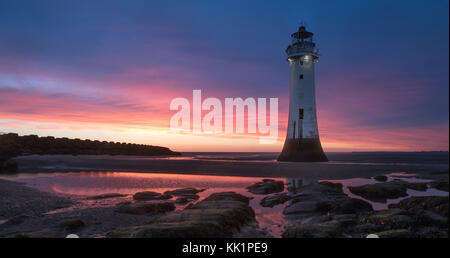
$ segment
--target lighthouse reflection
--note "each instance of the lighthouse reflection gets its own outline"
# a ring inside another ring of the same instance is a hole
[[[286,183],[288,192],[296,193],[303,185],[304,184],[303,179],[299,178],[286,178]]]

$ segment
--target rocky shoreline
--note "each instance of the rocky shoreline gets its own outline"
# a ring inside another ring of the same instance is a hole
[[[111,207],[96,207],[81,209],[70,209],[78,202],[70,198],[36,190],[20,183],[0,179],[0,237],[64,237],[72,232],[82,237],[140,238],[144,237],[173,238],[260,237],[272,237],[259,224],[255,216],[255,210],[251,207],[249,197],[233,192],[216,192],[200,200],[198,194],[206,189],[187,188],[177,189],[159,193],[149,191],[139,192],[130,197],[130,201],[123,202]],[[343,192],[343,184],[324,181],[317,181],[286,192],[284,182],[276,180],[266,179],[247,187],[247,191],[263,197],[260,202],[262,207],[278,207],[283,204],[282,217],[288,222],[282,229],[281,238],[360,238],[372,234],[388,238],[448,238],[448,196],[435,196],[409,197],[405,196],[407,189],[422,190],[424,186],[448,192],[448,171],[427,173],[420,176],[433,180],[423,186],[402,180],[386,181],[380,174],[378,183],[349,188],[351,192],[363,198],[352,198]],[[406,197],[397,203],[388,205],[388,209],[374,211],[371,204],[363,199],[381,202],[399,197]],[[86,197],[87,201],[123,197],[124,195],[112,193]],[[59,212],[51,212],[59,209],[65,209]]]

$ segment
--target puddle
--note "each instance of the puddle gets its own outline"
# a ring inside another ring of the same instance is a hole
[[[322,181],[326,181],[336,183],[341,183],[343,186],[343,190],[349,197],[363,200],[371,204],[374,210],[381,210],[388,209],[389,204],[394,204],[399,202],[404,199],[411,197],[426,196],[448,196],[450,193],[443,191],[428,187],[426,191],[420,191],[409,189],[407,191],[408,196],[394,199],[387,199],[386,203],[374,202],[366,199],[360,196],[351,193],[348,187],[355,186],[360,186],[368,184],[384,183],[376,180],[372,178],[350,178],[352,179],[334,180],[319,180]],[[405,181],[411,183],[427,183],[433,181],[432,180],[417,178],[415,174],[409,173],[400,172],[396,173],[391,173],[386,175],[388,178],[387,183],[396,180],[400,180]]]
[[[67,196],[79,203],[75,205],[67,208],[54,210],[47,214],[51,214],[78,209],[83,209],[97,207],[111,207],[126,201],[132,201],[132,195],[138,192],[145,191],[152,191],[162,193],[166,191],[189,187],[200,189],[206,189],[205,191],[198,193],[200,201],[213,193],[220,192],[235,192],[251,198],[250,205],[255,212],[256,219],[259,224],[260,228],[264,228],[271,236],[278,237],[281,235],[283,228],[287,223],[282,215],[282,211],[285,205],[277,205],[272,208],[260,206],[261,200],[268,195],[256,195],[247,191],[246,187],[261,181],[261,178],[249,177],[214,176],[206,175],[191,175],[144,173],[116,172],[73,172],[75,173],[29,174],[20,174],[13,178],[9,178],[36,188],[45,191]],[[85,200],[88,197],[110,193],[126,194],[128,196],[94,200]],[[176,204],[176,209],[182,209],[189,204],[182,205]],[[278,178],[273,179],[285,181],[286,184],[286,180]]]
[[[281,214],[284,208],[289,202],[271,207],[263,207],[259,204],[263,198],[271,195],[256,195],[247,191],[246,187],[262,180],[262,178],[248,177],[197,175],[118,172],[74,172],[72,173],[57,173],[19,174],[7,179],[25,183],[40,190],[46,191],[69,197],[79,203],[71,207],[53,211],[49,214],[72,210],[96,207],[113,207],[119,203],[132,200],[132,194],[143,191],[152,191],[162,193],[166,191],[189,187],[206,190],[199,193],[199,201],[215,192],[235,192],[251,198],[250,205],[254,210],[260,228],[265,229],[272,237],[280,237],[284,229],[290,222]],[[358,186],[368,184],[382,183],[370,178],[353,178],[341,180],[320,180],[343,184],[343,190],[348,196],[369,202],[375,210],[387,209],[388,205],[412,196],[448,196],[448,192],[428,188],[425,192],[408,189],[408,197],[393,199],[388,199],[386,203],[373,202],[353,194],[348,190],[348,186]],[[431,180],[417,178],[415,174],[401,173],[392,173],[387,175],[388,181],[399,180],[410,182],[430,182]],[[304,185],[312,183],[298,178],[272,178],[284,181],[286,186],[285,192],[291,191]],[[85,198],[110,193],[124,194],[127,196],[95,200],[89,200]],[[189,204],[182,205],[176,204],[176,209],[182,209]]]

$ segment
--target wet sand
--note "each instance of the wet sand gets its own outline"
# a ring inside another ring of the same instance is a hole
[[[390,160],[389,163],[373,162],[355,162],[338,160],[325,163],[304,163],[278,162],[269,159],[263,160],[240,160],[208,159],[196,159],[188,155],[183,157],[165,157],[155,158],[132,156],[90,156],[82,155],[78,156],[64,155],[29,155],[15,158],[19,165],[19,172],[29,173],[40,172],[66,172],[89,171],[112,171],[158,173],[194,174],[203,175],[237,176],[252,177],[278,177],[282,178],[293,177],[299,177],[310,180],[331,179],[342,179],[360,177],[370,177],[380,174],[403,172],[420,174],[432,171],[449,170],[448,161],[439,163],[431,162],[414,163],[414,158],[412,163],[398,163],[394,160]]]

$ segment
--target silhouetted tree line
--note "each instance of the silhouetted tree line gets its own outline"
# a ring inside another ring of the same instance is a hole
[[[171,151],[169,148],[149,145],[114,142],[83,140],[79,139],[57,138],[51,136],[45,137],[41,137],[34,135],[20,136],[14,133],[9,133],[0,135],[0,171],[12,171],[17,170],[17,164],[8,160],[13,157],[21,155],[40,154],[40,155],[49,154],[93,155],[129,155],[144,156],[167,155],[180,155],[180,153]]]

